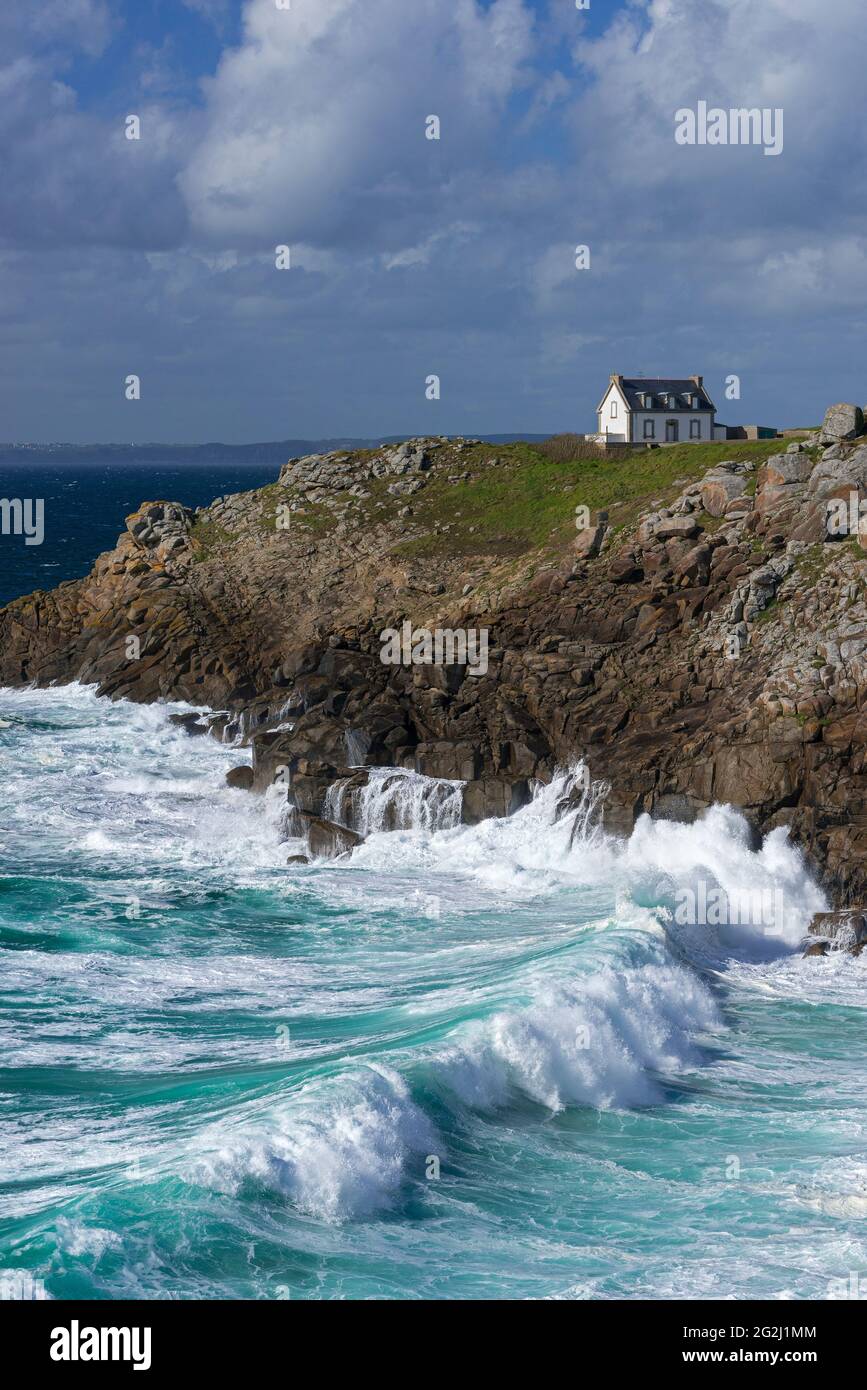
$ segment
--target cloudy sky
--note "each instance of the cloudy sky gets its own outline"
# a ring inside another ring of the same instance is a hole
[[[861,0],[595,0],[583,11],[571,0],[290,0],[134,0],[25,0],[0,15],[0,440],[237,441],[387,433],[587,430],[608,374],[704,375],[725,421],[812,424],[832,400],[866,401],[867,221],[863,62],[867,9]],[[681,146],[674,141],[676,109],[712,105],[783,108],[784,150],[777,158],[757,147]],[[723,400],[727,375],[741,376],[741,402]],[[141,376],[141,401],[124,399],[127,375]],[[276,269],[275,246],[290,245],[292,269]],[[590,270],[575,269],[576,245],[590,245]],[[441,400],[426,400],[425,379],[440,376]],[[424,138],[428,116],[440,117],[440,140]],[[128,116],[140,117],[140,140],[126,139]]]

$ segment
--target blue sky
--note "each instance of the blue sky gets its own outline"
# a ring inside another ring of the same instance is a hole
[[[608,374],[704,375],[725,420],[786,425],[815,422],[832,400],[867,401],[863,354],[867,252],[862,122],[864,0],[592,0],[589,12],[566,0],[299,0],[281,12],[274,0],[64,0],[64,4],[12,7],[0,18],[0,407],[0,437],[19,440],[230,441],[352,434],[585,430],[594,427],[593,411]],[[759,147],[683,147],[674,142],[675,110],[698,103],[783,109],[784,152],[771,159]],[[724,401],[723,381],[740,376],[741,401]],[[575,270],[575,245],[591,246],[590,270]],[[292,270],[276,270],[276,245],[291,246]],[[423,138],[427,115],[440,116],[441,140]],[[141,117],[141,140],[124,138],[127,115]],[[139,375],[141,400],[125,400],[124,380]],[[441,378],[441,400],[425,399],[430,374]]]

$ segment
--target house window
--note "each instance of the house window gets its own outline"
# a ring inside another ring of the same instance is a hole
[[[655,438],[655,422],[652,420],[644,420],[644,439],[651,439]]]
[[[614,397],[611,402],[611,411],[610,413],[612,418],[616,418],[618,413],[617,408],[617,401]]]
[[[690,439],[701,438],[701,422],[698,420],[690,420]]]

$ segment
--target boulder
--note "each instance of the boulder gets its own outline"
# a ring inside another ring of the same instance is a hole
[[[664,540],[672,538],[681,539],[690,539],[698,534],[701,529],[697,521],[690,516],[662,518],[654,528],[654,537],[659,540]]]
[[[704,509],[711,517],[719,517],[724,515],[730,502],[743,496],[747,488],[747,478],[741,475],[714,472],[708,475],[702,484],[701,501]]]
[[[288,834],[306,837],[309,853],[312,858],[334,859],[362,844],[364,837],[356,832],[334,822],[292,807],[287,824]]]
[[[575,549],[576,557],[580,559],[587,559],[594,558],[599,552],[607,530],[607,525],[602,524],[593,526],[589,526],[579,531],[575,543]]]
[[[819,443],[830,444],[842,439],[846,440],[855,438],[864,432],[864,415],[860,406],[847,403],[839,403],[828,407],[820,432]]]
[[[804,955],[824,954],[843,951],[855,956],[859,955],[867,944],[867,912],[857,909],[844,909],[815,914],[808,929],[809,935],[819,939],[809,944]]]
[[[674,572],[677,577],[690,584],[701,585],[706,584],[709,576],[712,552],[709,546],[700,544],[691,549],[688,553],[675,567]]]
[[[170,716],[170,722],[176,725],[192,736],[201,736],[210,733],[210,726],[208,722],[203,722],[202,717],[199,713],[192,712],[183,714],[174,714]]]
[[[186,549],[189,544],[189,534],[193,519],[193,513],[181,504],[172,502],[146,503],[126,519],[127,530],[139,546],[148,551],[156,551],[162,558]]]
[[[632,552],[618,556],[612,560],[608,572],[610,580],[616,584],[633,584],[644,578],[643,571],[636,558]]]
[[[821,498],[830,494],[842,485],[857,488],[867,488],[867,448],[859,446],[845,457],[839,456],[824,458],[817,464],[811,473],[807,490],[809,495]]]
[[[758,471],[757,478],[757,492],[767,487],[780,487],[790,484],[807,482],[815,465],[809,454],[788,451],[784,454],[775,455],[765,461]]]
[[[253,786],[254,776],[252,767],[244,765],[231,769],[226,775],[226,784],[230,787],[241,790],[250,791]]]

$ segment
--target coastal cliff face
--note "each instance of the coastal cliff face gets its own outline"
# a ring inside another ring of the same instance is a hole
[[[603,814],[611,829],[626,832],[642,812],[688,820],[716,801],[741,807],[758,833],[786,824],[839,906],[867,897],[867,559],[858,530],[859,501],[867,496],[867,442],[859,443],[860,413],[835,406],[822,432],[794,441],[689,446],[645,452],[557,458],[557,450],[421,438],[396,448],[291,460],[271,487],[219,499],[195,514],[174,501],[145,502],[130,518],[114,550],[99,557],[88,577],[21,598],[0,611],[0,684],[96,682],[102,694],[134,700],[179,699],[225,711],[215,728],[253,741],[253,787],[283,781],[300,818],[340,818],[353,831],[369,767],[395,767],[466,782],[462,812],[467,821],[512,812],[529,798],[531,783],[582,754],[593,778],[611,783]],[[408,629],[486,634],[486,660],[384,664],[382,633]]]

